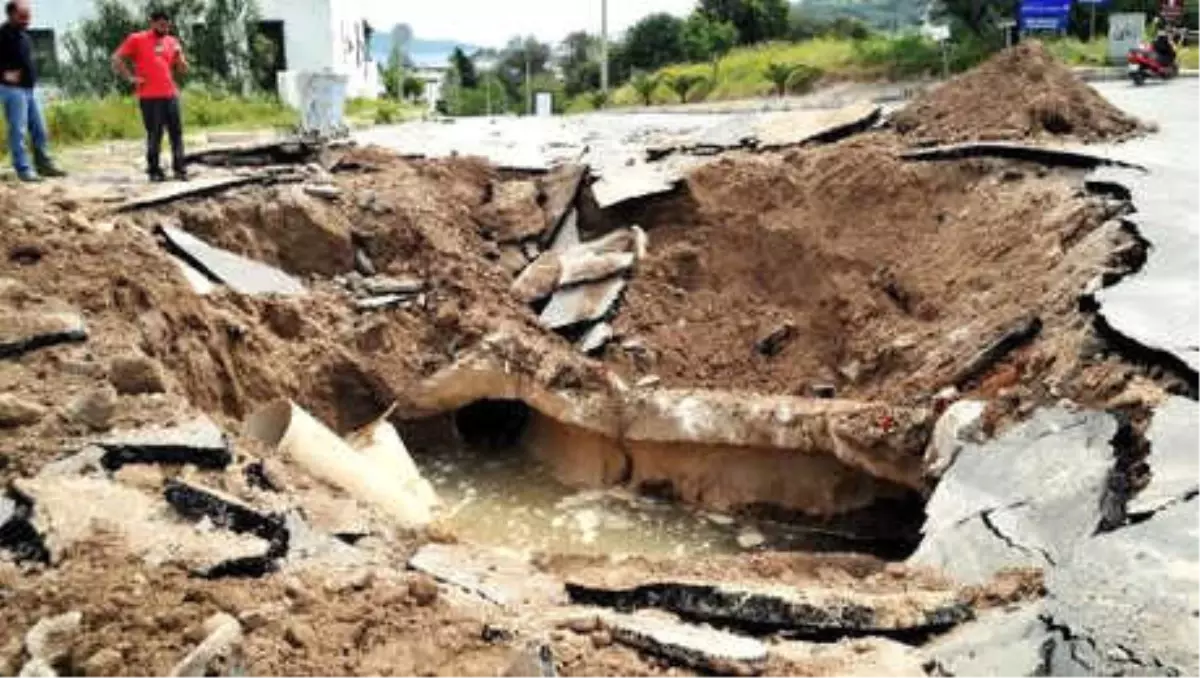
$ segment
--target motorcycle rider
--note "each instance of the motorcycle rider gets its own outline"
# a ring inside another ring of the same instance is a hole
[[[1156,57],[1160,64],[1165,67],[1169,67],[1174,64],[1177,54],[1175,44],[1169,29],[1160,23],[1157,27],[1155,38],[1152,45]]]

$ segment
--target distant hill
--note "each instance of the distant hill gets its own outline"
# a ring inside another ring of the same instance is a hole
[[[928,0],[803,0],[793,5],[793,11],[815,20],[826,21],[838,18],[853,18],[862,21],[869,26],[878,30],[904,29],[919,26],[922,22],[929,4]]]
[[[478,46],[453,40],[443,39],[424,39],[415,37],[410,41],[408,52],[410,57],[415,64],[420,65],[445,63],[456,47],[460,47],[469,54],[479,50]],[[377,32],[371,38],[371,53],[377,62],[386,63],[392,48],[392,35],[388,32]]]

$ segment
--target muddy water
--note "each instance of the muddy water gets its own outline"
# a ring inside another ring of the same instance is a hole
[[[621,488],[577,491],[556,481],[544,466],[518,449],[482,451],[461,447],[430,457],[417,456],[417,462],[444,502],[443,521],[462,541],[535,552],[584,554],[684,556],[743,552],[752,549],[825,551],[849,549],[845,540],[816,525],[800,525],[743,518],[701,510],[638,495]]]

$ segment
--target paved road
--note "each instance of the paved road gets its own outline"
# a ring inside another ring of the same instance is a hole
[[[1195,370],[1200,370],[1200,196],[1197,191],[1200,175],[1200,80],[1189,78],[1166,83],[1151,83],[1139,89],[1122,82],[1097,83],[1096,88],[1120,108],[1159,125],[1158,133],[1108,149],[1112,156],[1144,165],[1150,170],[1147,174],[1126,173],[1121,179],[1132,188],[1138,212],[1132,217],[1153,247],[1147,265],[1140,273],[1100,293],[1101,312],[1115,329],[1144,345],[1171,352]]]

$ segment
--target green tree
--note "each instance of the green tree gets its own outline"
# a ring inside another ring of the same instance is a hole
[[[702,83],[706,79],[702,76],[691,73],[678,73],[669,77],[667,81],[668,86],[672,89],[679,98],[680,103],[687,103],[688,99],[688,95],[694,87]]]
[[[644,105],[649,106],[653,102],[653,97],[659,86],[660,82],[658,76],[643,72],[639,72],[633,76],[630,83]]]
[[[692,61],[715,61],[730,51],[737,43],[738,36],[736,28],[732,22],[716,20],[702,12],[696,11],[689,16],[683,27],[683,38],[687,58]]]
[[[624,46],[630,65],[635,69],[653,70],[669,64],[684,61],[687,56],[683,35],[683,20],[666,13],[656,13],[643,18],[629,28],[626,34]]]
[[[563,74],[566,95],[573,97],[591,90],[598,89],[600,85],[599,40],[585,32],[580,31],[569,34],[561,44],[561,56],[558,62]]]
[[[416,77],[410,76],[404,76],[402,83],[402,87],[401,91],[404,98],[408,100],[413,100],[422,96],[425,90],[425,83]]]
[[[782,63],[770,62],[764,69],[763,74],[774,86],[777,96],[781,97],[785,95],[789,83],[793,76],[797,70],[797,65],[788,63]]]
[[[526,102],[526,72],[531,78],[548,72],[551,56],[550,46],[530,36],[525,38],[515,37],[499,52],[495,72],[504,85],[508,98],[513,101]],[[522,104],[517,110],[525,110],[526,104]]]
[[[966,32],[975,39],[980,39],[993,45],[1002,44],[1002,34],[998,26],[1000,20],[1015,17],[1018,0],[938,0],[930,7],[932,19],[948,21],[953,29]]]
[[[787,0],[700,0],[698,10],[714,21],[732,23],[736,29],[739,44],[752,44],[785,37],[789,29]]]
[[[461,47],[456,47],[450,57],[451,66],[458,76],[459,82],[462,87],[470,89],[476,87],[478,83],[478,79],[474,63]]]
[[[393,42],[386,65],[380,71],[382,83],[387,97],[397,100],[403,96],[403,86],[405,78],[404,69],[404,58],[400,46]]]

